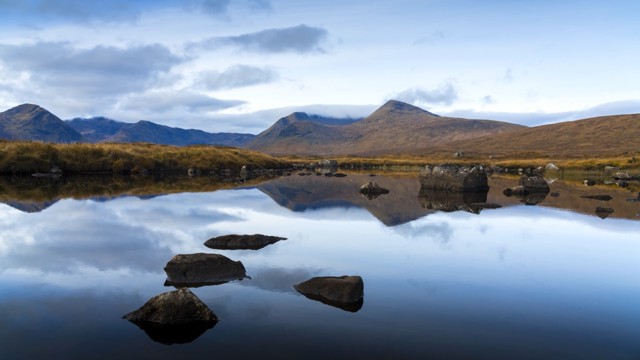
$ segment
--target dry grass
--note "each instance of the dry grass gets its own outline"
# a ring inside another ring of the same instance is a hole
[[[151,172],[168,171],[185,171],[190,168],[206,171],[227,169],[238,170],[244,165],[253,168],[278,169],[290,166],[285,160],[275,158],[258,152],[227,147],[207,146],[198,146],[180,147],[149,144],[55,144],[39,142],[0,142],[0,173],[24,173],[49,172],[55,165],[67,173],[137,173],[145,170]]]

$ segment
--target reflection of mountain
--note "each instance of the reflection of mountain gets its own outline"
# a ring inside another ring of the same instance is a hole
[[[80,175],[66,176],[56,178],[24,176],[0,176],[0,203],[4,203],[21,211],[30,213],[43,211],[61,199],[69,198],[80,199],[89,199],[99,202],[107,201],[125,196],[135,196],[141,199],[148,199],[167,194],[186,192],[206,192],[237,187],[261,181],[257,179],[241,184],[211,176],[193,177],[169,175],[165,177],[142,177],[99,175]]]
[[[40,202],[28,201],[5,201],[1,203],[3,203],[23,212],[30,213],[34,213],[42,211],[51,206],[57,202],[57,199],[52,201],[44,201]]]
[[[346,177],[340,178],[320,176],[299,176],[283,177],[261,184],[257,188],[273,199],[276,203],[293,211],[298,212],[313,209],[341,207],[345,208],[354,207],[366,209],[388,227],[408,222],[422,217],[434,211],[422,207],[417,196],[420,186],[417,176],[413,175],[392,177],[380,176],[373,178],[380,186],[390,190],[389,194],[370,200],[359,194],[359,187],[373,179],[367,175],[363,174],[350,174]]]

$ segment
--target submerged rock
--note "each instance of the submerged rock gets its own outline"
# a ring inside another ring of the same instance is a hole
[[[601,218],[604,219],[606,218],[615,211],[613,208],[609,207],[597,207],[595,210],[596,215]]]
[[[234,261],[222,255],[214,254],[197,253],[195,254],[180,254],[173,257],[167,264],[164,269],[167,275],[165,286],[184,287],[196,287],[210,285],[216,285],[235,280],[241,280],[247,277],[245,268],[240,261]]]
[[[316,277],[293,286],[296,290],[308,298],[314,300],[319,301],[325,304],[339,308],[347,311],[356,312],[362,307],[364,294],[364,287],[362,278],[359,276],[349,276],[329,277]]]
[[[152,340],[165,344],[186,343],[194,340],[217,323],[218,317],[195,295],[188,289],[184,288],[158,295],[148,300],[141,308],[123,316],[123,318],[135,324],[147,333]]]
[[[258,250],[282,240],[287,240],[284,237],[270,236],[260,234],[246,235],[239,235],[233,234],[231,235],[224,235],[209,239],[203,244],[206,246],[213,249],[228,250]]]
[[[433,166],[427,166],[421,171],[419,177],[422,189],[443,190],[454,192],[463,192],[486,191],[489,189],[487,176],[482,166],[476,166],[472,167],[466,166],[460,166],[452,164],[444,164]]]
[[[609,195],[582,195],[581,198],[597,200],[604,201],[609,201],[613,199],[614,198]]]
[[[371,200],[374,199],[383,194],[388,194],[390,190],[380,187],[377,183],[370,181],[360,187],[359,192],[366,197]]]

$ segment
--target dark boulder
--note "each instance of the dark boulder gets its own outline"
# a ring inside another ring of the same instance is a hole
[[[592,186],[596,185],[596,181],[594,180],[588,179],[583,181],[584,185],[588,186]]]
[[[314,300],[348,311],[355,312],[362,308],[364,293],[363,279],[359,276],[341,276],[339,277],[316,277],[293,286],[296,290],[308,298]]]
[[[184,287],[196,287],[210,285],[216,285],[235,280],[241,280],[247,277],[245,268],[240,261],[234,261],[222,255],[214,254],[197,253],[195,254],[180,254],[173,257],[167,264],[164,269],[167,275],[165,286]]]
[[[271,236],[259,234],[247,235],[239,235],[233,234],[231,235],[224,235],[209,239],[203,244],[206,246],[213,249],[226,250],[258,250],[282,240],[287,240],[283,237]]]
[[[482,166],[461,166],[453,164],[442,164],[444,165],[427,166],[421,171],[419,177],[422,189],[439,190],[443,190],[455,192],[463,192],[486,191],[489,189],[487,176]]]
[[[371,200],[376,198],[381,195],[390,193],[389,192],[389,190],[381,187],[376,183],[374,182],[368,182],[360,187],[359,192],[366,197]]]
[[[165,293],[156,296],[147,301],[141,308],[123,316],[123,318],[135,324],[145,331],[152,340],[165,344],[186,343],[193,341],[203,333],[214,326],[218,320],[217,316],[195,295],[188,289],[185,288]]]

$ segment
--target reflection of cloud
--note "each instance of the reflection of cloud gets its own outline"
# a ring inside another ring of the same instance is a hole
[[[293,268],[293,269],[269,267],[250,271],[251,280],[244,280],[237,284],[256,287],[268,291],[297,293],[293,288],[294,285],[307,280],[320,273],[321,271],[302,268]]]
[[[207,232],[206,228],[218,222],[239,220],[235,216],[197,205],[188,206],[177,204],[165,206],[170,197],[144,201],[133,198],[125,198],[103,203],[65,200],[40,213],[34,214],[20,214],[4,219],[0,233],[0,269],[31,269],[28,271],[59,272],[80,272],[81,267],[102,270],[132,269],[148,272],[160,272],[165,264],[178,250],[191,247],[194,242],[201,245],[206,239],[194,239],[195,234]]]
[[[407,237],[414,238],[431,238],[436,242],[445,245],[449,243],[453,235],[454,229],[450,223],[444,221],[439,223],[427,222],[422,220],[412,222],[391,228],[396,232]]]

